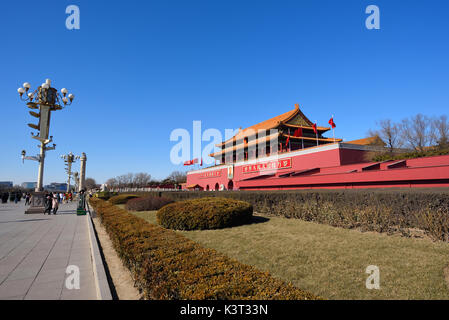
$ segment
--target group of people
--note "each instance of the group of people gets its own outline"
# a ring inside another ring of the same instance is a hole
[[[68,192],[49,192],[45,191],[45,199],[44,208],[45,206],[44,214],[56,214],[60,203],[65,203],[72,202],[76,195],[76,193]],[[0,199],[2,203],[7,203],[8,201],[17,203],[19,201],[23,198],[25,199],[25,205],[31,205],[32,196],[33,195],[29,192],[22,193],[21,191],[18,192],[0,192]]]
[[[1,195],[1,199],[2,203],[7,203],[9,197],[9,193],[7,192],[3,192]]]
[[[59,204],[59,203],[63,201],[64,197],[62,193],[58,193],[52,192],[51,193],[47,193],[45,196],[45,207],[44,214],[48,214],[49,216],[52,212],[55,216],[58,210]]]
[[[3,203],[7,203],[9,198],[10,203],[11,202],[15,202],[16,203],[20,201],[21,199],[25,197],[25,193],[24,195],[21,191],[15,191],[13,192],[3,192],[0,194],[1,202]]]
[[[44,214],[52,214],[50,213],[56,214],[60,203],[65,203],[72,202],[74,195],[70,192],[62,193],[61,191],[60,193],[54,192],[49,192],[51,193],[46,193],[45,198],[45,207]]]

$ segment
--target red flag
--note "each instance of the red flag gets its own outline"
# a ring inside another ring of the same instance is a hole
[[[188,166],[193,164],[192,160],[189,160],[184,162],[184,166]]]
[[[302,128],[297,128],[294,133],[294,136],[297,137],[301,137],[303,135]]]
[[[330,124],[328,125],[331,125],[333,129],[337,126],[336,125],[333,120],[333,117],[332,116],[328,123]]]
[[[287,150],[288,149],[288,145],[290,137],[288,134],[286,142],[285,146]]]
[[[201,161],[200,166],[204,165],[203,164],[203,159],[201,157]]]
[[[314,133],[317,134],[317,125],[315,122],[312,126]]]

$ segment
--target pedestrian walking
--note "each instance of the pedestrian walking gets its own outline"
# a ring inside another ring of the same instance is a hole
[[[63,199],[63,194],[61,191],[59,194],[59,203],[62,203]]]
[[[30,203],[30,194],[27,192],[25,195],[25,205],[29,205]]]
[[[53,213],[55,216],[58,210],[59,204],[59,199],[58,201],[59,197],[58,194],[53,194],[52,203]]]
[[[14,201],[16,205],[18,201],[18,194],[16,191],[14,195]]]
[[[47,193],[45,197],[45,205],[44,216],[46,212],[49,216],[51,214],[52,206],[52,199],[51,194],[49,194]]]

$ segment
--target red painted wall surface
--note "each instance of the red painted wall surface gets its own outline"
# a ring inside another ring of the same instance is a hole
[[[187,176],[187,181],[186,186],[197,184],[201,186],[206,190],[208,185],[210,190],[215,190],[216,185],[218,182],[218,186],[222,184],[227,188],[229,180],[227,176],[227,167],[218,166],[216,169],[211,171],[217,172],[221,172],[219,177],[205,177],[199,173],[193,173],[195,174],[189,173]]]
[[[366,156],[366,151],[362,150],[341,149],[339,149],[340,157],[340,162],[342,165],[358,163],[369,162],[368,161],[365,156]]]
[[[380,163],[370,162],[363,162],[366,151],[340,147],[332,150],[318,151],[311,153],[298,155],[284,154],[278,158],[291,158],[291,167],[277,170],[243,173],[241,168],[249,162],[236,164],[234,168],[234,176],[232,180],[234,189],[251,190],[301,189],[338,188],[373,188],[396,187],[449,187],[449,155],[414,159],[410,159],[398,164],[398,161],[389,161]],[[221,171],[220,177],[201,178],[201,170],[187,174],[187,185],[200,184],[206,191],[207,185],[214,190],[216,183],[224,185],[227,190],[229,182],[227,166],[215,169]],[[283,177],[278,176],[293,172],[298,175]],[[309,172],[301,172],[302,170],[318,168]],[[397,167],[388,167],[392,164],[397,164]],[[250,178],[261,176],[255,180]]]
[[[277,174],[282,174],[287,172],[315,168],[319,167],[323,167],[340,166],[340,157],[338,148],[333,150],[323,151],[315,153],[308,154],[297,156],[291,156],[281,155],[278,159],[287,158],[291,158],[291,167],[277,170],[276,171]],[[235,169],[235,176],[234,180],[238,182],[249,178],[253,178],[262,174],[271,172],[269,170],[253,173],[243,173],[242,171],[243,165],[236,165],[234,171]]]
[[[291,159],[291,167],[277,170],[275,171],[279,174],[296,170],[300,170],[318,167],[340,166],[340,153],[338,148],[333,150],[329,150],[295,156],[291,156],[290,154],[281,154],[279,157],[272,160],[262,160],[259,162],[269,162],[281,160],[286,158]],[[210,189],[215,189],[215,186],[218,182],[218,185],[223,184],[227,189],[230,178],[228,180],[227,165],[217,166],[214,171],[221,171],[221,175],[218,177],[214,177],[204,178],[203,176],[206,170],[199,170],[187,173],[187,186],[197,184],[201,186],[206,190],[208,185]],[[257,177],[258,176],[270,172],[270,170],[248,173],[243,173],[243,167],[248,165],[249,162],[243,162],[235,165],[234,168],[234,176],[232,180],[234,189],[238,189],[241,181],[245,179]]]

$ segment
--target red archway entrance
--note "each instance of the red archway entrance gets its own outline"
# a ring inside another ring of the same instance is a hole
[[[209,191],[209,185],[206,186],[206,191]]]
[[[233,181],[231,180],[229,180],[227,189],[229,190],[233,190]]]
[[[219,185],[217,182],[215,185],[215,191],[218,191],[219,189]]]

